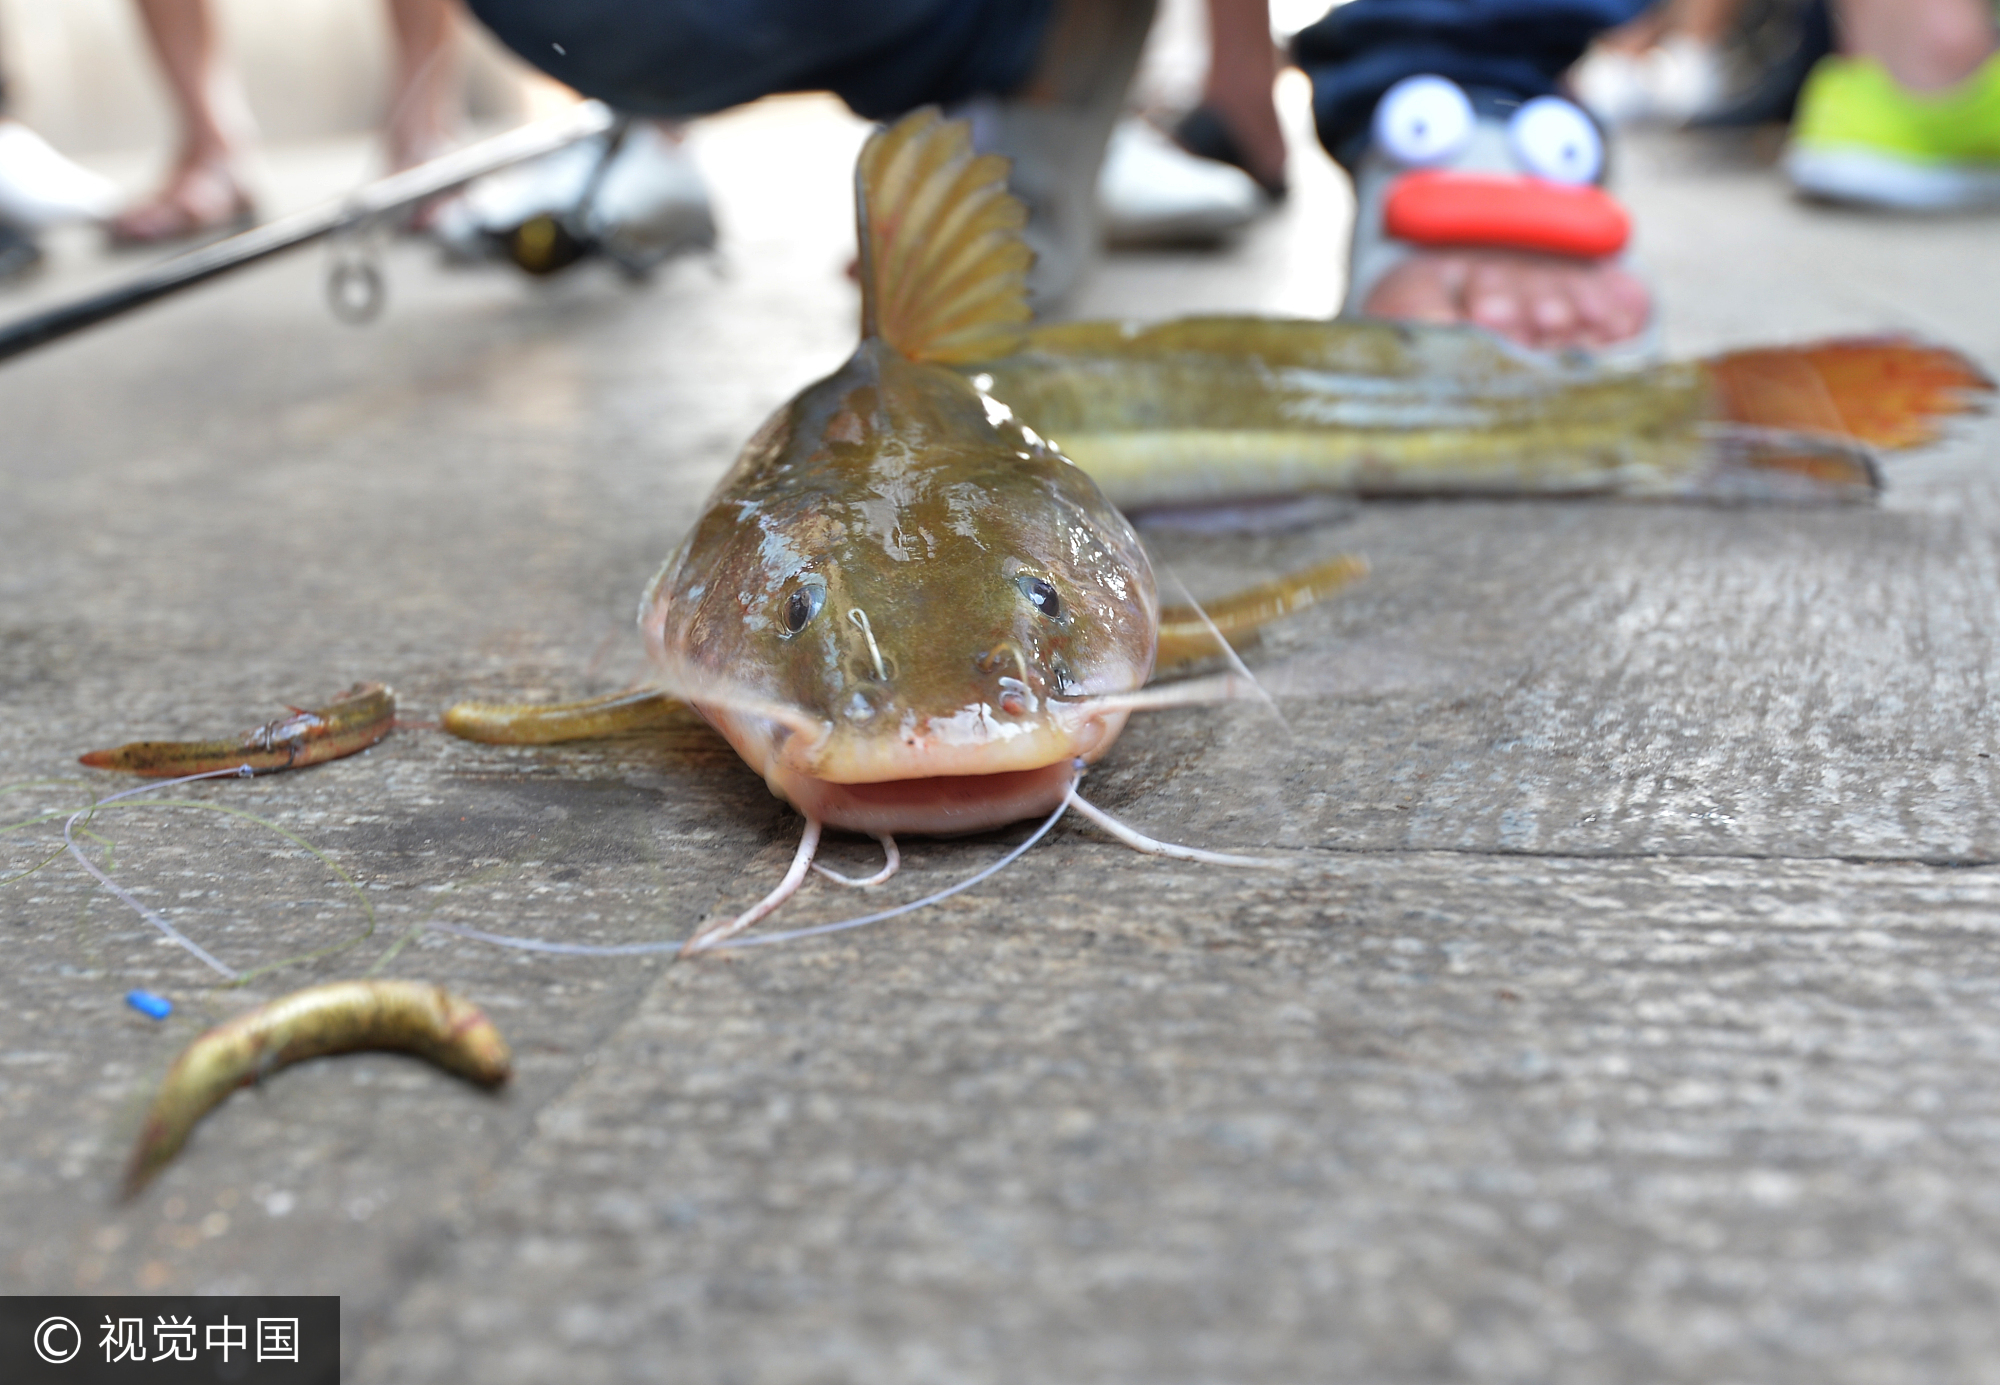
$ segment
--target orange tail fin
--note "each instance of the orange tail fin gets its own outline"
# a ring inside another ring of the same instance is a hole
[[[1942,434],[1944,419],[1984,409],[1995,389],[1994,381],[1970,360],[1956,352],[1900,337],[1836,339],[1801,347],[1745,350],[1704,360],[1716,392],[1716,416],[1721,421],[1786,432],[1831,435],[1888,451],[1935,442]]]

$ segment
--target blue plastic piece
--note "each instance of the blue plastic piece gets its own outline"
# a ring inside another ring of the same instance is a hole
[[[125,998],[127,1004],[141,1013],[154,1020],[163,1020],[171,1015],[174,1007],[171,1001],[159,995],[140,989],[129,991]]]

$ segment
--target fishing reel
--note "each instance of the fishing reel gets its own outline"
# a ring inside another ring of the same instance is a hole
[[[608,131],[474,183],[458,201],[441,209],[434,233],[451,257],[464,262],[503,260],[533,276],[546,277],[593,258],[603,258],[630,278],[642,279],[673,256],[714,247],[716,232],[707,189],[685,148],[655,122],[625,116]]]

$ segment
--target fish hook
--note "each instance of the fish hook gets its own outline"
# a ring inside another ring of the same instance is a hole
[[[889,680],[880,651],[872,631],[872,627],[866,612],[860,608],[851,608],[848,613],[849,621],[861,630],[866,641],[877,679],[884,682]]]

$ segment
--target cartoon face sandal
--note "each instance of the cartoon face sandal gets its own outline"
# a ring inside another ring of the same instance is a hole
[[[1557,97],[1538,97],[1505,111],[1481,112],[1462,88],[1438,76],[1415,76],[1399,82],[1384,95],[1375,112],[1371,144],[1356,174],[1357,206],[1345,315],[1359,316],[1382,280],[1418,253],[1505,251],[1547,261],[1551,269],[1566,263],[1612,264],[1622,269],[1632,232],[1630,214],[1601,186],[1605,165],[1604,140],[1582,109]],[[1606,346],[1528,354],[1600,366],[1631,366],[1658,358],[1657,312],[1649,311],[1638,333]]]

